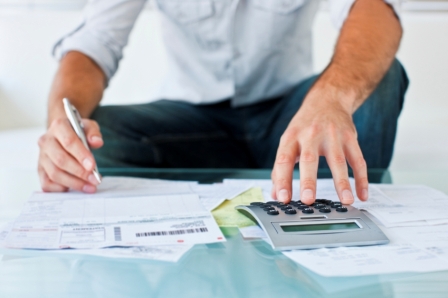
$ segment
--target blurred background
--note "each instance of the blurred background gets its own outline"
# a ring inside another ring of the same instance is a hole
[[[45,131],[47,94],[58,63],[51,56],[52,47],[59,38],[74,28],[80,21],[85,0],[0,0],[0,166],[32,168],[36,167],[38,150],[37,139]],[[448,169],[448,0],[397,0],[401,13],[404,35],[398,57],[406,68],[411,82],[400,121],[394,156],[390,169],[401,170]],[[166,59],[160,33],[157,13],[150,0],[147,7],[138,20],[118,72],[111,82],[104,96],[103,104],[120,104],[153,101],[152,92],[159,82],[165,69]],[[315,20],[314,41],[314,57],[315,73],[320,72],[329,62],[338,33],[331,22],[325,0]]]

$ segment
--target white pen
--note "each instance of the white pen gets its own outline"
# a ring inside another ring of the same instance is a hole
[[[86,148],[90,151],[90,148],[88,144],[84,130],[84,127],[79,113],[77,110],[70,102],[67,98],[63,98],[63,101],[65,112],[67,116],[72,127]],[[97,166],[94,167],[93,173],[98,183],[101,183],[101,179]]]

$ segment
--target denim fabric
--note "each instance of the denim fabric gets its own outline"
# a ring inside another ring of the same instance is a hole
[[[280,138],[294,115],[300,107],[305,96],[318,76],[314,76],[302,82],[291,91],[283,96],[245,107],[232,108],[230,99],[216,104],[196,105],[181,101],[161,100],[146,104],[119,106],[100,106],[94,112],[91,118],[99,122],[105,143],[103,148],[93,151],[99,167],[224,168],[272,168]],[[409,83],[405,71],[400,63],[396,60],[376,89],[355,113],[353,118],[358,134],[359,143],[369,168],[388,168],[392,157],[398,118],[403,106],[404,96]],[[320,169],[328,167],[323,157],[319,164]]]

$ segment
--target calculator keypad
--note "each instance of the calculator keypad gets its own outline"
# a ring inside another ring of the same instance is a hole
[[[331,213],[335,208],[335,211],[343,213],[349,210],[339,202],[335,202],[330,200],[322,199],[317,199],[316,202],[311,205],[306,205],[299,201],[292,201],[287,204],[277,201],[270,201],[265,203],[261,202],[253,202],[249,205],[260,207],[270,215],[279,215],[281,211],[286,214],[296,214],[301,211],[304,214],[312,214],[316,212],[325,213]]]
[[[270,201],[265,203],[261,202],[253,202],[249,205],[260,207],[270,215],[279,215],[281,211],[287,214],[296,214],[299,212],[306,214],[312,214],[316,212],[325,213],[331,213],[333,208],[338,212],[346,212],[349,210],[339,202],[335,202],[330,200],[322,199],[318,199],[311,205],[306,205],[299,201],[292,201],[287,204],[277,201]]]

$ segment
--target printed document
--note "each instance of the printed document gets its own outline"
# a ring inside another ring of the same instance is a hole
[[[134,259],[141,259],[162,261],[169,262],[176,262],[180,260],[182,256],[186,254],[194,245],[179,245],[159,245],[149,246],[127,247],[116,247],[97,249],[81,249],[59,250],[55,251],[55,253],[66,254],[89,255],[102,257]]]
[[[199,195],[201,202],[207,210],[211,211],[217,207],[221,204],[226,200],[231,200],[251,188],[253,186],[250,184],[235,185],[213,184],[196,184],[191,186],[192,192]]]
[[[194,245],[178,244],[173,245],[157,245],[149,246],[127,247],[114,247],[98,249],[71,249],[53,250],[52,252],[56,254],[90,255],[95,256],[113,258],[143,259],[171,262],[176,262],[190,250]],[[0,231],[0,247],[4,247],[4,241],[10,232],[13,225],[12,223],[7,223]]]
[[[361,247],[344,247],[328,249],[327,248],[312,250],[299,250],[283,252],[287,257],[322,276],[352,276],[382,274],[387,274],[403,272],[426,272],[448,270],[448,261],[443,260],[430,252],[425,251],[412,245],[392,245]]]
[[[102,183],[98,186],[96,194],[88,194],[76,191],[72,191],[65,193],[51,193],[37,192],[33,194],[33,199],[50,200],[54,199],[58,200],[65,199],[74,199],[79,198],[83,199],[88,198],[94,198],[119,197],[163,195],[186,194],[193,194],[191,187],[197,184],[197,182],[183,182],[154,179],[133,178],[127,177],[104,177]]]
[[[7,247],[45,249],[74,248],[98,248],[114,246],[137,246],[158,245],[208,243],[226,241],[212,216],[201,204],[197,195],[189,194],[154,196],[110,197],[79,197],[73,198],[69,195],[59,194],[59,199],[55,196],[47,200],[41,193],[32,196],[25,205],[19,217],[14,221],[13,226],[4,243]]]
[[[381,228],[391,242],[387,245],[356,247],[350,247],[330,248],[310,250],[298,250],[282,252],[294,261],[323,276],[351,276],[398,273],[401,272],[427,272],[448,270],[448,225],[442,225],[438,226]]]
[[[440,224],[444,224],[448,223],[448,196],[444,193],[426,186],[416,185],[393,185],[379,184],[374,186],[394,202],[392,206],[375,206],[366,209],[378,219],[385,227],[412,226],[418,226]]]
[[[434,254],[448,262],[448,225],[445,224],[441,225],[426,226],[410,227],[396,227],[388,229],[388,234],[392,237],[396,239],[400,239],[401,243],[411,243],[415,246],[433,254]]]

